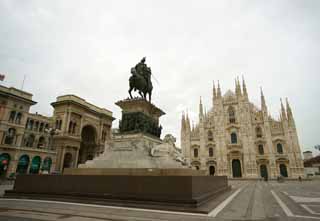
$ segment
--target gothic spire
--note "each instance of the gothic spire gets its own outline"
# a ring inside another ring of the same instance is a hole
[[[190,125],[190,122],[188,114],[188,110],[187,112],[186,117],[186,129],[189,133],[191,129]]]
[[[235,92],[237,96],[241,96],[241,88],[238,76],[235,80]]]
[[[248,95],[245,81],[243,76],[242,75],[242,80],[243,94],[247,99],[248,97]]]
[[[294,123],[294,120],[291,108],[289,104],[288,98],[286,98],[286,105],[287,115],[288,121],[290,121]]]
[[[217,95],[216,88],[215,87],[215,83],[213,80],[213,98],[215,99]]]
[[[221,90],[219,80],[218,83],[217,96],[219,98],[221,98]]]
[[[285,109],[281,98],[280,97],[281,107],[281,116],[282,120],[286,120],[287,118]]]
[[[186,128],[186,121],[184,112],[184,110],[182,114],[181,127],[181,132],[185,132]]]
[[[261,97],[261,109],[263,110],[267,110],[267,108],[264,95],[263,92],[262,87],[260,87]]]

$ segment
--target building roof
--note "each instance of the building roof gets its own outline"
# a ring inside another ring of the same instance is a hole
[[[83,107],[90,111],[101,114],[108,117],[112,119],[114,119],[112,116],[112,112],[104,108],[101,108],[90,103],[86,101],[86,100],[75,95],[65,95],[57,97],[57,101],[50,104],[54,107],[60,104],[69,103],[73,103],[75,104]]]
[[[13,87],[9,87],[9,88],[2,85],[0,85],[0,94],[11,97],[15,99],[23,101],[28,103],[32,105],[38,103],[32,100],[33,95],[32,94],[25,91],[20,90]]]

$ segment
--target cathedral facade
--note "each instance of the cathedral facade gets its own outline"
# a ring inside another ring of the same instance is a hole
[[[190,120],[188,114],[183,114],[181,124],[181,145],[182,153],[193,168],[205,170],[211,175],[225,175],[231,178],[259,178],[263,177],[270,178],[276,178],[280,176],[292,178],[302,177],[304,169],[298,137],[295,123],[291,108],[286,99],[286,109],[281,100],[281,108],[280,117],[277,121],[269,115],[268,108],[262,90],[261,91],[261,107],[259,108],[249,101],[246,85],[244,79],[241,86],[239,80],[235,80],[235,92],[229,90],[222,96],[219,82],[217,88],[213,84],[213,107],[207,112],[205,112],[200,98],[198,123],[194,125],[190,125]]]

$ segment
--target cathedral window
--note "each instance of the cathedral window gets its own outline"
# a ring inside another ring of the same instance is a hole
[[[262,131],[261,127],[257,127],[256,130],[256,137],[258,138],[262,138]]]
[[[283,154],[283,147],[281,143],[278,143],[277,146],[277,153],[282,154]]]
[[[231,132],[231,142],[232,144],[236,144],[237,142],[237,135],[234,131],[232,134]]]
[[[196,147],[194,150],[194,157],[197,158],[198,156],[198,149]]]
[[[211,146],[209,149],[209,157],[213,157],[213,148]]]
[[[208,141],[213,141],[213,134],[211,130],[209,130],[208,133]]]
[[[228,108],[229,122],[230,123],[236,123],[235,112],[234,108],[231,106]]]
[[[264,153],[264,148],[262,144],[261,143],[258,147],[258,151],[260,155],[263,155]]]

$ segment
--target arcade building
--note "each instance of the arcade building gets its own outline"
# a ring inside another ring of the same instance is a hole
[[[83,99],[74,95],[66,95],[57,97],[56,101],[51,104],[54,110],[52,116],[44,116],[37,113],[30,113],[30,107],[36,104],[32,99],[33,95],[27,92],[11,87],[0,86],[0,177],[8,177],[14,174],[24,174],[28,173],[35,174],[44,174],[56,171],[62,172],[65,167],[75,167],[79,164],[92,159],[104,151],[104,145],[105,141],[111,139],[111,128],[113,119],[112,112],[104,108],[101,108],[89,103]]]

